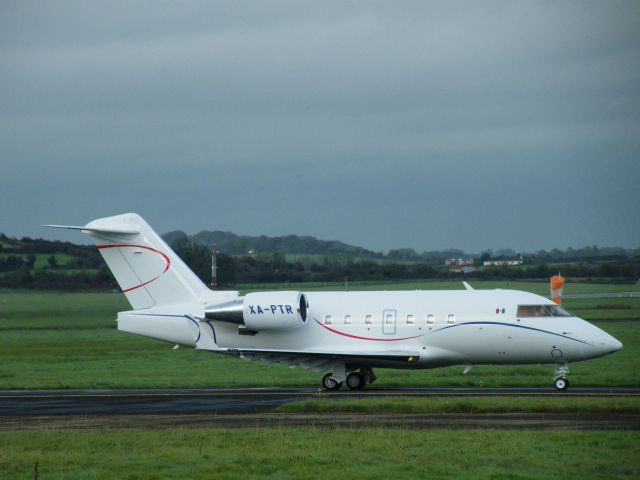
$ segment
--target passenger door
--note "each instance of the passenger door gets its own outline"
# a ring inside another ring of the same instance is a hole
[[[382,316],[383,330],[383,334],[388,335],[392,335],[396,333],[396,318],[397,314],[396,310],[384,310]]]

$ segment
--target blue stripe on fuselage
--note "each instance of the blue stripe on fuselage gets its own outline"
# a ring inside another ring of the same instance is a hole
[[[535,331],[552,335],[557,336],[568,339],[591,346],[594,346],[587,342],[580,340],[564,335],[553,332],[532,327],[501,322],[477,321],[479,322],[468,322],[446,326],[432,332],[435,333],[446,329],[468,325],[497,325],[525,329]]]

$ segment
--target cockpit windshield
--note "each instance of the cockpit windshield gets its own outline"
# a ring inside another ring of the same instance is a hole
[[[519,305],[517,316],[520,317],[569,317],[574,316],[558,305]]]

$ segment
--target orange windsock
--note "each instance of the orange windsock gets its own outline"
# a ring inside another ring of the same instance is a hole
[[[550,278],[550,286],[551,298],[555,303],[560,304],[562,303],[562,296],[564,281],[565,279],[559,273]]]

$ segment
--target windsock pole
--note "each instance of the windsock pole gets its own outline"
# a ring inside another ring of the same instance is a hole
[[[559,273],[550,278],[550,288],[551,298],[555,303],[560,304],[562,303],[562,296],[564,281],[565,279]]]

